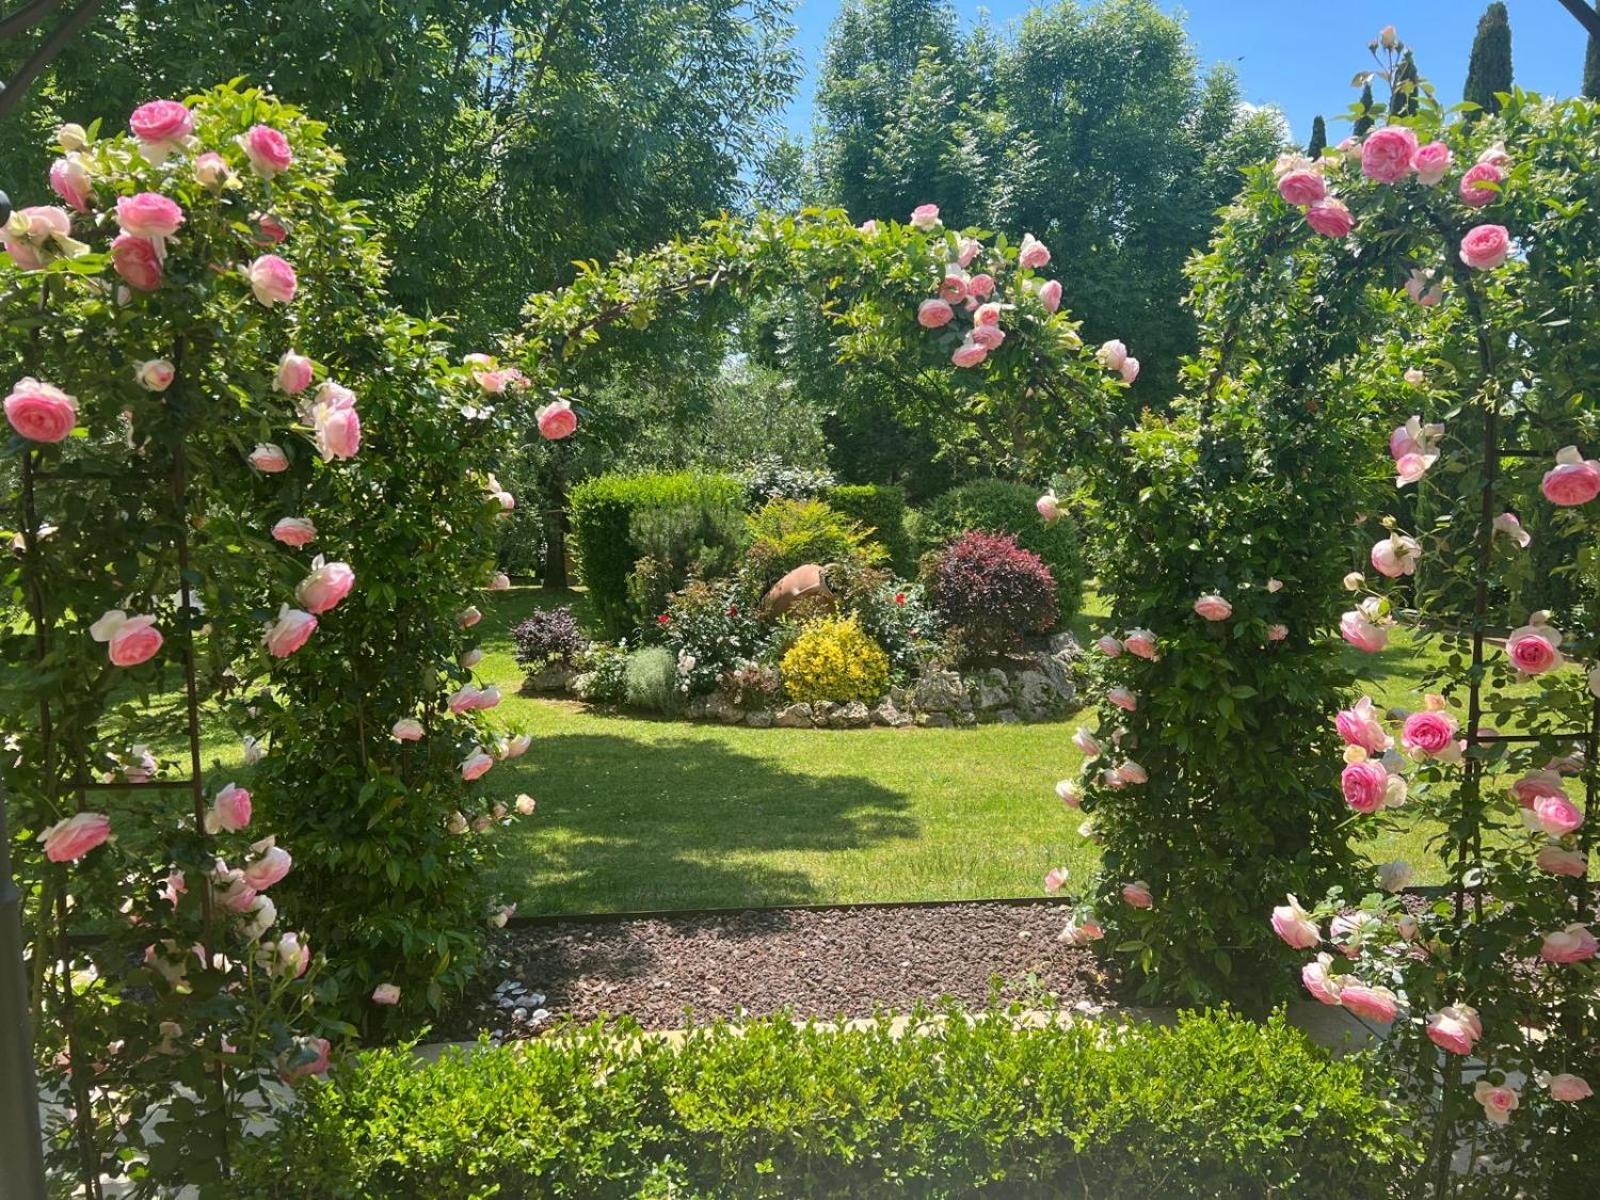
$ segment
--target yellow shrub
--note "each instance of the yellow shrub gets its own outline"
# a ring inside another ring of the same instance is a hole
[[[874,703],[888,691],[890,666],[886,652],[861,629],[855,617],[825,617],[810,622],[780,662],[785,689],[793,701],[809,703],[820,701]]]

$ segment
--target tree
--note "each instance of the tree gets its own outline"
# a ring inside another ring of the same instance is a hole
[[[1356,138],[1362,138],[1375,126],[1375,118],[1373,112],[1375,103],[1370,80],[1364,83],[1359,103],[1361,114],[1353,124],[1353,133]]]
[[[1600,32],[1591,31],[1587,46],[1583,83],[1583,95],[1588,98],[1600,100]],[[1596,0],[1596,12],[1600,14],[1600,0]]]
[[[1513,83],[1511,32],[1505,3],[1497,1],[1490,4],[1480,20],[1471,53],[1464,93],[1464,100],[1478,104],[1485,112],[1494,113],[1501,109],[1497,93],[1510,93]]]
[[[1322,114],[1317,114],[1314,119],[1311,138],[1307,148],[1307,155],[1314,160],[1320,157],[1327,144],[1326,125]]]
[[[1418,109],[1417,89],[1422,85],[1412,51],[1408,48],[1393,74],[1391,85],[1391,108],[1393,117],[1405,117],[1414,115]]]

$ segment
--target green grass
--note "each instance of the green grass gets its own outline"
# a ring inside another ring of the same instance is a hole
[[[484,781],[496,799],[528,791],[539,800],[538,814],[504,835],[501,887],[528,913],[998,897],[1039,894],[1045,870],[1064,864],[1075,881],[1085,880],[1095,866],[1095,847],[1076,834],[1079,818],[1054,799],[1053,782],[1077,771],[1082,757],[1070,740],[1076,722],[941,730],[757,730],[588,713],[580,705],[518,697],[522,674],[513,657],[509,628],[534,607],[567,602],[583,610],[583,595],[516,588],[485,603],[483,675],[507,694],[496,714],[505,725],[529,728],[536,740],[528,756],[496,768]],[[1359,661],[1379,705],[1418,706],[1417,680],[1432,655],[1401,634],[1383,657]],[[1404,857],[1436,880],[1423,829],[1372,844],[1373,861]],[[1101,615],[1092,607],[1076,624],[1082,637]]]

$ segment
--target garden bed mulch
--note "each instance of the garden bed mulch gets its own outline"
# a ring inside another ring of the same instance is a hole
[[[1051,994],[1063,1005],[1089,1007],[1109,1002],[1115,985],[1093,953],[1056,940],[1068,914],[1066,904],[974,902],[934,906],[747,910],[710,914],[664,914],[603,921],[580,920],[512,926],[497,937],[493,950],[496,962],[479,989],[441,1021],[431,1036],[454,1040],[475,1038],[481,1030],[506,1038],[531,1037],[568,1017],[584,1022],[600,1016],[631,1016],[647,1029],[676,1029],[694,1021],[761,1015],[788,1009],[803,1017],[866,1017],[883,1008],[903,1009],[948,998],[979,1006],[991,998],[991,980],[999,978],[1001,998],[1035,999]]]

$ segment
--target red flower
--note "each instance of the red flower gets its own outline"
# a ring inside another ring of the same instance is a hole
[[[730,605],[727,611],[727,615],[730,617],[736,617],[740,614],[737,605]]]
[[[664,613],[657,616],[657,623],[664,626],[670,622],[670,618],[669,614]]]
[[[905,593],[901,592],[897,592],[894,597],[894,602],[898,605],[905,605],[907,601],[907,597]]]

